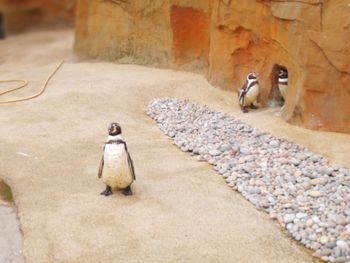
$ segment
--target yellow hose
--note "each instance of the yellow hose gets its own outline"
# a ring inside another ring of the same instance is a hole
[[[51,73],[46,80],[42,88],[37,94],[23,98],[10,100],[0,101],[0,104],[11,103],[19,102],[29,100],[38,97],[43,94],[46,88],[48,83],[50,80],[64,63],[66,61],[61,61]],[[27,86],[28,85],[28,81],[24,80],[0,80],[0,83],[16,82],[20,82],[23,84],[21,84],[17,87],[7,90],[0,92],[0,96],[6,94],[23,88]]]

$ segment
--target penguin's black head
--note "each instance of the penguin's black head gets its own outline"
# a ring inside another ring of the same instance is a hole
[[[252,80],[256,80],[259,74],[255,72],[252,72],[248,74],[247,77],[247,81]]]
[[[278,72],[278,76],[281,78],[287,78],[288,76],[288,71],[284,69],[280,69]]]
[[[109,135],[114,136],[121,134],[122,130],[121,132],[121,128],[119,124],[115,122],[112,122],[109,127],[108,129]]]

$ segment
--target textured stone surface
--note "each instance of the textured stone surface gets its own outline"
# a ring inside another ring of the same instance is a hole
[[[171,11],[171,26],[173,34],[172,50],[174,65],[184,65],[188,64],[192,67],[207,67],[209,62],[208,60],[209,48],[209,33],[210,17],[208,13],[188,7],[184,7],[172,6]]]
[[[203,1],[183,1],[179,0],[169,1],[165,0],[145,1],[97,1],[79,0],[77,8],[76,33],[76,39],[75,48],[78,53],[88,56],[111,60],[123,58],[123,62],[132,62],[140,64],[171,64],[175,66],[180,66],[195,68],[208,66],[209,39],[210,9],[209,0]]]
[[[157,64],[194,70],[204,68],[208,79],[214,85],[234,91],[239,89],[247,73],[253,70],[260,71],[261,93],[261,103],[267,106],[276,87],[276,68],[283,66],[289,70],[289,87],[283,114],[285,120],[308,128],[335,131],[350,132],[350,103],[350,78],[349,74],[350,54],[349,28],[350,22],[350,7],[347,0],[322,1],[318,0],[298,1],[249,0],[243,1],[222,1],[216,0],[194,1],[177,0],[131,1],[119,1],[115,0],[101,1],[79,0],[75,50],[84,55],[112,60],[120,59],[124,62],[130,62],[142,64]]]
[[[33,27],[56,24],[65,25],[71,25],[74,23],[75,13],[75,8],[76,0],[4,0],[0,0],[0,11],[4,14],[5,18],[6,32],[9,34],[29,29]]]
[[[211,41],[213,47],[210,56],[211,64],[210,80],[228,88],[238,88],[237,84],[242,82],[242,76],[253,69],[261,73],[262,101],[265,104],[273,86],[270,79],[274,65],[284,65],[289,71],[289,87],[283,115],[285,119],[309,128],[350,132],[350,126],[349,107],[346,102],[350,100],[349,84],[350,78],[342,65],[349,65],[350,61],[348,41],[349,8],[348,1],[328,1],[322,4],[321,1],[254,1],[250,0],[243,3],[234,1],[228,6],[224,6],[221,2],[217,2],[217,8],[212,8],[218,14],[211,16],[217,18],[214,23]],[[225,61],[222,57],[231,58]]]

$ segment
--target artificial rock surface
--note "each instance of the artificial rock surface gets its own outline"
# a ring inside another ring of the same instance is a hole
[[[314,0],[292,1],[254,0],[237,1],[223,0],[187,1],[183,0],[155,0],[151,1],[109,0],[104,1],[90,0],[78,0],[75,49],[79,53],[86,56],[133,63],[158,65],[191,70],[203,70],[210,82],[216,86],[235,91],[243,84],[246,74],[251,71],[258,71],[260,75],[262,106],[268,105],[276,85],[276,71],[281,65],[289,70],[289,88],[283,114],[285,120],[308,128],[333,131],[350,132],[350,69],[350,41],[350,6],[348,0],[334,0],[330,1]]]
[[[75,8],[76,0],[5,0],[0,0],[0,14],[2,13],[4,17],[6,34],[16,33],[40,26],[47,25],[71,25],[74,23],[75,13]]]

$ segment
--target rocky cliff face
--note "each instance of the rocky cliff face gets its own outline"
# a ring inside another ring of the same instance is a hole
[[[57,24],[66,25],[73,25],[75,18],[75,8],[76,0],[0,0],[0,13],[2,13],[4,18],[4,30],[8,33],[14,33],[35,27],[37,26]]]
[[[76,51],[80,54],[112,60],[119,59],[136,63],[162,65],[191,70],[204,69],[209,81],[217,86],[235,91],[240,88],[248,72],[257,70],[260,74],[261,92],[261,101],[264,106],[268,105],[276,88],[276,71],[281,67],[287,68],[289,73],[289,86],[283,116],[288,121],[308,128],[333,131],[350,132],[350,5],[348,0],[307,0],[299,1],[249,0],[241,1],[219,0],[142,0],[135,1],[127,0],[78,0],[78,8],[76,24]]]

